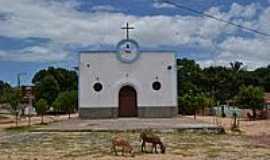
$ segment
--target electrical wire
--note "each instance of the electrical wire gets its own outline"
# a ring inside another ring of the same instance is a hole
[[[181,4],[176,3],[168,0],[157,0],[154,2],[160,3],[164,3],[175,6],[177,8],[185,10],[196,14],[199,15],[215,20],[219,22],[223,22],[223,23],[231,25],[239,28],[243,30],[244,30],[258,34],[265,36],[266,36],[270,37],[270,34],[268,33],[262,32],[255,29],[251,28],[235,23],[234,22],[225,20],[221,18],[219,18],[210,14],[202,12],[203,11],[199,11],[195,9],[193,9],[189,7],[185,6]]]

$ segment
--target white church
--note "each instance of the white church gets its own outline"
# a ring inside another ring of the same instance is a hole
[[[94,51],[84,51],[80,52],[79,77],[79,117],[84,119],[103,118],[132,117],[163,118],[174,117],[178,114],[177,103],[177,81],[176,56],[174,52],[166,51],[144,51],[140,49],[138,43],[134,40],[129,38],[129,29],[133,29],[135,28],[129,27],[127,22],[127,26],[121,29],[126,29],[127,35],[126,39],[119,42],[115,50],[107,51],[102,50]]]

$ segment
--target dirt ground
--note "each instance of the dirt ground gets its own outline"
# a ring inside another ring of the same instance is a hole
[[[140,152],[140,148],[139,133],[125,132],[119,134],[121,134],[129,139],[136,153],[134,159],[128,155],[124,156],[115,156],[111,151],[111,137],[117,133],[105,132],[57,132],[52,133],[44,132],[29,132],[27,128],[12,129],[6,130],[2,130],[0,134],[0,160],[53,160],[57,159],[78,160],[87,160],[91,159],[112,160],[126,159],[139,160],[173,160],[177,159],[184,160],[202,160],[206,159],[219,160],[232,160],[236,159],[245,160],[252,160],[256,159],[261,160],[270,160],[270,135],[269,128],[270,121],[244,122],[240,122],[242,127],[240,133],[235,133],[227,132],[227,134],[208,134],[183,132],[175,133],[157,133],[165,143],[167,148],[166,154],[162,154],[144,153]],[[230,119],[218,119],[224,125],[230,125]],[[212,117],[198,117],[199,120],[208,121],[212,121]],[[147,148],[149,151],[150,147],[148,144]]]
[[[15,121],[16,121],[15,116],[11,115],[0,115],[0,129],[11,128],[9,127],[14,127],[16,126]],[[68,115],[59,115],[55,116],[51,115],[45,115],[44,118],[44,123],[49,123],[56,122],[68,119]],[[24,126],[28,126],[29,124],[29,119],[26,115],[25,117],[19,118],[18,122],[18,126],[20,127]],[[31,125],[36,124],[40,124],[41,122],[41,116],[32,116],[30,121]],[[71,118],[76,117],[78,117],[78,115],[76,112],[75,114],[71,114]]]
[[[240,130],[243,132],[242,134],[253,136],[268,135],[270,135],[270,119],[266,120],[262,120],[252,121],[243,120],[239,121]],[[232,119],[230,118],[226,118],[207,116],[199,116],[198,115],[197,120],[219,125],[224,127],[229,133],[230,129],[232,123]],[[191,116],[190,118],[192,118]]]
[[[136,154],[134,158],[127,156],[114,156],[111,152],[111,138],[115,133],[101,132],[89,132],[49,133],[34,133],[22,132],[20,131],[16,133],[8,131],[11,132],[0,140],[0,159],[3,160],[36,160],[65,159],[70,160],[109,159],[113,160],[120,159],[129,159],[140,160],[155,159],[159,160],[180,159],[194,160],[201,159],[249,159],[270,160],[270,145],[268,144],[259,143],[250,137],[238,135],[225,135],[227,134],[219,135],[205,134],[187,133],[165,133],[159,134],[167,145],[167,150],[166,154],[161,154],[141,153],[140,150],[139,137],[138,133],[121,133],[128,138],[135,150]],[[148,151],[151,146],[147,146]]]

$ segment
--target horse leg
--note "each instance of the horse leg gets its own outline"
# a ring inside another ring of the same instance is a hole
[[[155,145],[156,144],[152,143],[151,153],[153,153],[154,147],[155,149]]]
[[[124,153],[125,151],[124,147],[122,147],[122,156],[124,156]]]
[[[113,153],[114,152],[116,156],[118,155],[116,149],[116,148],[113,144],[112,149]]]
[[[157,144],[154,145],[155,149],[155,153],[158,153],[157,148]]]
[[[144,152],[145,145],[145,141],[143,141],[141,145],[141,152]]]

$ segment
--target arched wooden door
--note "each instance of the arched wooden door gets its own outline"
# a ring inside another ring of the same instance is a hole
[[[119,117],[136,117],[137,115],[137,95],[136,91],[133,87],[129,86],[125,86],[121,88],[119,92]]]

